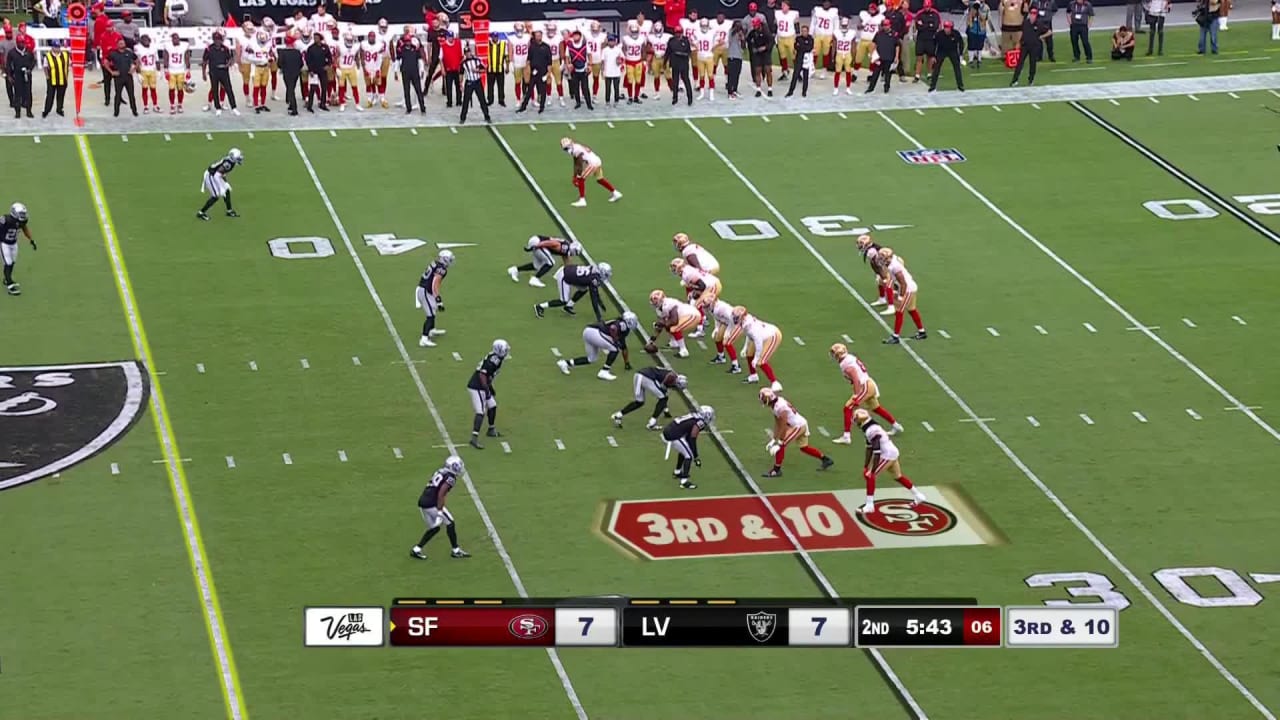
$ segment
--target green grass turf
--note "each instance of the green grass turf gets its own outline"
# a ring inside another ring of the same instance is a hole
[[[786,343],[774,361],[789,396],[814,424],[838,429],[846,388],[824,352],[847,332],[903,423],[906,470],[920,483],[959,485],[1010,541],[1000,546],[814,554],[817,566],[842,595],[971,595],[993,605],[1067,599],[1066,587],[1028,588],[1033,573],[1095,572],[1130,599],[1117,651],[891,651],[883,654],[931,718],[1052,717],[1099,696],[1113,717],[1256,717],[1247,703],[976,424],[945,390],[962,397],[1027,469],[1046,484],[1166,608],[1271,709],[1279,706],[1274,606],[1191,608],[1152,580],[1158,568],[1219,566],[1243,574],[1276,570],[1260,531],[1273,519],[1276,442],[1205,383],[940,169],[904,165],[891,151],[914,146],[882,116],[719,120],[671,121],[582,126],[575,135],[600,152],[627,198],[614,206],[593,186],[589,208],[575,211],[555,125],[500,131],[596,259],[614,263],[617,290],[644,317],[649,289],[677,290],[666,268],[672,231],[690,231],[722,260],[726,299],[749,307],[807,344]],[[429,705],[461,718],[572,717],[573,711],[545,653],[483,650],[303,650],[297,629],[304,604],[386,604],[394,595],[506,596],[515,590],[473,503],[459,495],[452,503],[471,561],[414,563],[403,554],[421,530],[411,502],[444,452],[440,436],[289,134],[101,138],[91,141],[181,450],[247,707],[252,717],[416,717]],[[498,383],[509,456],[496,446],[465,454],[479,493],[530,595],[818,596],[819,588],[788,555],[643,563],[629,558],[594,532],[603,500],[675,495],[660,449],[635,420],[616,431],[606,417],[629,398],[629,383],[558,374],[550,348],[576,355],[584,316],[534,318],[529,306],[551,295],[504,278],[528,234],[561,232],[488,132],[470,129],[297,135],[454,441],[466,438],[471,411],[462,384],[494,336],[508,338],[514,352]],[[0,718],[161,716],[180,702],[192,718],[223,715],[218,676],[149,417],[97,460],[1,496],[2,573],[20,592],[0,594],[7,621],[0,645]],[[1280,387],[1257,363],[1277,344],[1267,320],[1272,244],[1233,218],[1175,222],[1154,218],[1144,200],[1198,196],[1064,104],[966,110],[967,119],[1045,133],[1030,169],[1010,155],[1005,137],[975,133],[949,111],[885,115],[922,144],[965,152],[957,173],[1024,229],[1242,401],[1268,409]],[[906,713],[862,651],[562,650],[560,656],[587,713],[597,718],[730,718],[901,717]],[[67,195],[32,205],[40,252],[23,254],[21,312],[13,313],[13,364],[129,358],[133,353],[73,140],[5,141],[12,161],[42,166]],[[1094,106],[1222,194],[1265,192],[1266,135],[1254,123],[1266,93]],[[800,219],[838,213],[908,227],[878,234],[910,261],[933,338],[916,349],[946,389],[901,349],[878,345],[884,331],[834,276],[867,298],[873,286],[849,239],[814,236]],[[769,420],[753,394],[695,354],[677,363],[753,474],[768,468],[757,439]],[[382,257],[361,236],[388,232],[435,242],[467,242],[446,282],[441,347],[416,348],[421,319],[409,297],[429,250]],[[234,142],[250,159],[232,178],[240,220],[193,221],[194,172]],[[794,452],[782,480],[759,481],[771,492],[857,487],[860,451],[813,438],[840,463],[825,476]],[[801,165],[780,134],[832,149],[858,136],[876,155]],[[697,495],[742,494],[744,485],[720,453],[706,452]],[[268,239],[311,236],[332,240],[334,257],[289,261],[270,257]],[[713,220],[768,220],[779,239],[732,243],[713,237]],[[1179,150],[1196,113],[1244,130],[1194,151]],[[425,169],[411,191],[398,182],[406,163]],[[1152,110],[1179,118],[1167,128],[1147,130]],[[744,175],[754,192],[707,146],[709,141]],[[784,225],[798,229],[828,270]],[[1206,597],[1223,589],[1192,581]]]

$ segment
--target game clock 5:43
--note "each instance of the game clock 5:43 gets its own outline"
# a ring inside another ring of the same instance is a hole
[[[857,606],[855,621],[855,645],[859,647],[1000,647],[1002,640],[1002,610],[998,607],[936,606]]]

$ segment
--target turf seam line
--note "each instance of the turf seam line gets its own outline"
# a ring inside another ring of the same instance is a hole
[[[441,438],[451,447],[450,454],[457,454],[457,448],[408,351],[383,301],[350,237],[296,133],[290,131],[289,136],[326,210],[384,323],[385,327],[434,423]],[[488,532],[489,537],[519,595],[526,598],[530,596],[468,471],[464,470],[461,476],[465,487]],[[588,720],[588,716],[555,647],[547,647],[545,651],[553,666],[569,702],[579,720]],[[503,452],[509,452],[509,444],[502,442]]]
[[[839,594],[818,567],[810,554],[806,551],[779,512],[750,474],[724,438],[724,433],[712,426],[710,430],[711,437],[727,461],[736,469],[741,480],[761,502],[776,522],[791,545],[797,552],[792,555],[828,597],[835,599]],[[550,218],[557,224],[568,239],[581,243],[565,219],[554,206],[497,127],[489,125],[488,132],[537,198]],[[927,720],[926,714],[890,667],[880,652],[874,649],[864,649],[864,653],[873,660],[875,665],[903,707],[919,720]],[[612,282],[606,282],[605,287],[616,305],[625,311],[628,307]],[[677,391],[692,408],[699,405],[693,395],[687,389]],[[660,353],[655,359],[666,369],[672,369],[670,362]],[[582,254],[586,261],[595,264],[584,244]],[[647,342],[652,338],[642,326],[641,335]],[[686,124],[698,131],[693,123],[685,119]]]

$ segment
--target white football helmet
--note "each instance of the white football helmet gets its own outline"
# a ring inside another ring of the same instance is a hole
[[[451,250],[445,249],[438,252],[437,261],[445,267],[449,267],[453,264],[455,257]]]
[[[597,270],[601,278],[606,282],[610,280],[612,275],[612,268],[610,264],[606,262],[597,263]]]
[[[654,35],[661,35],[664,31],[664,27],[662,22],[654,22],[652,27],[652,31]]]
[[[233,147],[228,152],[227,157],[236,165],[242,164],[243,160],[243,154],[240,149]]]
[[[639,33],[639,26],[638,21],[632,20],[628,22],[627,29],[628,33],[634,36]]]
[[[444,462],[444,468],[449,471],[455,474],[459,474],[463,472],[464,468],[464,462],[462,458],[456,455],[449,455]]]
[[[560,145],[562,149],[566,152],[571,152],[573,143],[572,139],[568,137],[562,137],[560,141]]]
[[[535,235],[528,238],[526,245],[526,250],[531,250],[535,248],[540,242],[539,237]]]
[[[602,27],[600,22],[593,20],[590,25],[591,32],[595,33],[599,33]]]
[[[627,311],[622,314],[622,320],[625,326],[630,330],[635,331],[639,326],[639,321],[638,316],[633,312]]]
[[[496,339],[492,345],[492,353],[497,355],[501,358],[504,358],[508,356],[510,348],[509,343],[503,339]]]
[[[20,202],[16,202],[12,204],[9,213],[10,215],[20,221],[26,221],[28,218],[28,211],[26,205]]]
[[[688,381],[686,376],[682,374],[677,374],[676,378],[675,387],[678,389],[683,390],[687,388]]]
[[[697,415],[704,423],[711,423],[715,417],[715,411],[713,407],[709,405],[703,405],[698,408]]]

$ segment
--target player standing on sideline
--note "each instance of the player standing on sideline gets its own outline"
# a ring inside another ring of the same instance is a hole
[[[567,137],[563,137],[560,142],[562,150],[571,156],[574,162],[574,178],[573,183],[579,193],[579,198],[572,206],[577,207],[585,207],[587,203],[585,196],[585,183],[587,178],[594,175],[596,182],[610,193],[609,202],[615,202],[622,198],[622,193],[604,176],[602,166],[602,159],[588,147]]]
[[[791,9],[790,4],[784,0],[780,5],[780,9],[774,10],[774,18],[777,30],[776,39],[781,71],[779,82],[785,82],[788,78],[788,73],[791,63],[797,60],[795,49],[795,40],[799,23],[799,12]]]
[[[866,437],[866,450],[863,476],[866,483],[866,501],[858,511],[867,514],[877,511],[874,502],[875,482],[876,476],[882,471],[887,470],[904,487],[910,490],[914,498],[913,506],[926,499],[922,492],[915,488],[911,480],[902,473],[899,461],[900,452],[883,428],[874,422],[866,410],[860,409],[854,412],[854,420]]]
[[[491,352],[487,354],[470,377],[467,386],[474,412],[473,427],[469,443],[474,449],[484,449],[479,440],[480,429],[487,417],[489,427],[487,433],[487,437],[502,437],[496,428],[497,405],[495,389],[493,383],[509,353],[509,344],[504,339],[496,339],[492,345]]]
[[[591,324],[584,329],[582,337],[586,354],[571,360],[559,359],[556,364],[564,374],[569,375],[573,367],[584,366],[594,363],[601,352],[606,353],[605,363],[596,376],[602,380],[613,381],[617,378],[610,370],[620,352],[624,358],[625,369],[630,370],[631,366],[626,340],[630,333],[639,327],[638,317],[628,310],[618,318],[611,321]]]
[[[667,442],[668,450],[674,446],[677,453],[677,463],[672,475],[677,478],[682,489],[692,490],[698,486],[689,480],[692,465],[701,466],[696,439],[701,432],[708,429],[715,416],[715,410],[710,405],[702,405],[695,412],[677,417],[662,429],[662,437]]]
[[[361,53],[360,62],[364,72],[366,95],[366,108],[372,108],[375,102],[380,102],[383,108],[387,108],[387,102],[385,96],[385,79],[383,73],[387,64],[388,52],[388,46],[378,37],[377,32],[370,30],[359,48]]]
[[[885,340],[883,344],[899,344],[901,330],[905,313],[909,313],[918,330],[911,338],[920,341],[928,338],[920,315],[916,307],[918,288],[913,278],[906,268],[904,260],[894,254],[892,248],[880,248],[879,254],[885,266],[886,280],[892,284],[896,284],[899,290],[895,312],[894,330],[893,335]]]
[[[534,309],[536,315],[540,318],[544,316],[546,310],[552,307],[562,307],[567,315],[575,315],[574,305],[585,295],[590,295],[592,306],[597,322],[603,322],[603,312],[606,308],[598,289],[610,280],[613,268],[607,263],[602,262],[596,265],[565,265],[555,275],[558,293],[558,299],[535,304]]]
[[[530,286],[541,288],[545,286],[541,278],[555,266],[554,256],[560,256],[567,267],[570,258],[580,256],[583,249],[578,242],[550,236],[535,235],[526,240],[525,251],[534,254],[531,262],[518,266],[510,266],[506,271],[513,281],[519,283],[519,272],[535,272],[528,282]]]
[[[843,408],[844,434],[832,441],[838,444],[850,444],[853,415],[856,409],[864,408],[875,412],[892,424],[893,429],[890,435],[903,432],[904,428],[899,424],[891,413],[880,405],[878,386],[869,374],[861,360],[849,352],[847,347],[841,343],[831,345],[829,353],[831,358],[837,362],[843,376],[853,387],[853,394]]]
[[[633,401],[611,415],[611,419],[617,427],[621,428],[624,416],[644,406],[645,395],[653,395],[657,401],[652,414],[646,424],[646,430],[657,431],[662,429],[658,422],[658,417],[663,415],[670,417],[668,406],[668,387],[683,391],[687,386],[687,377],[659,367],[649,367],[636,372],[633,377]]]
[[[17,258],[19,246],[17,236],[19,231],[27,238],[33,250],[37,250],[37,246],[28,227],[28,211],[24,203],[14,202],[7,214],[0,218],[0,255],[3,259],[3,281],[9,295],[17,296],[21,292],[20,285],[13,280],[13,273]]]
[[[185,90],[191,77],[190,66],[190,45],[182,41],[179,34],[175,32],[170,35],[170,45],[164,49],[168,76],[169,114],[182,113],[185,100]]]
[[[158,76],[159,58],[159,48],[152,45],[151,36],[144,34],[139,38],[139,42],[134,49],[138,64],[143,105],[143,115],[152,112],[152,105],[156,109],[153,111],[159,113],[159,105],[156,85]]]
[[[794,441],[805,454],[818,458],[822,462],[818,470],[825,471],[835,464],[825,453],[809,445],[809,431],[807,419],[798,412],[791,403],[769,388],[762,388],[759,392],[760,403],[770,409],[775,418],[775,426],[766,447],[767,452],[774,456],[774,466],[762,476],[768,478],[780,477],[787,445]]]
[[[237,148],[231,148],[225,157],[206,168],[202,183],[202,188],[209,196],[202,208],[197,213],[197,218],[206,221],[210,219],[206,212],[220,199],[224,201],[226,211],[226,217],[239,218],[238,213],[233,209],[231,195],[231,186],[225,178],[238,166],[243,163],[243,153]]]
[[[852,27],[850,18],[844,16],[840,21],[840,25],[834,34],[834,72],[833,95],[838,95],[840,79],[843,73],[846,81],[846,94],[853,95],[852,86],[854,78],[854,47],[857,42],[857,31]]]
[[[464,470],[463,460],[455,455],[450,455],[445,461],[443,466],[434,473],[420,495],[418,502],[419,509],[427,528],[420,540],[410,551],[410,557],[425,561],[427,557],[423,552],[424,546],[439,532],[440,526],[444,526],[452,547],[451,558],[467,558],[471,555],[459,547],[454,519],[445,504],[448,495],[455,485],[457,478]]]
[[[811,29],[814,40],[813,57],[818,79],[825,78],[828,56],[832,47],[834,34],[839,18],[839,9],[832,6],[831,0],[823,0],[822,4],[813,8],[811,15]],[[798,70],[801,66],[801,57],[797,51],[796,62]]]
[[[435,327],[437,314],[445,309],[440,293],[441,286],[449,268],[454,263],[454,256],[451,250],[445,249],[439,252],[436,259],[423,271],[415,293],[415,306],[424,311],[425,318],[419,343],[419,347],[433,347],[437,344],[430,339],[436,336],[444,335],[446,331]]]

